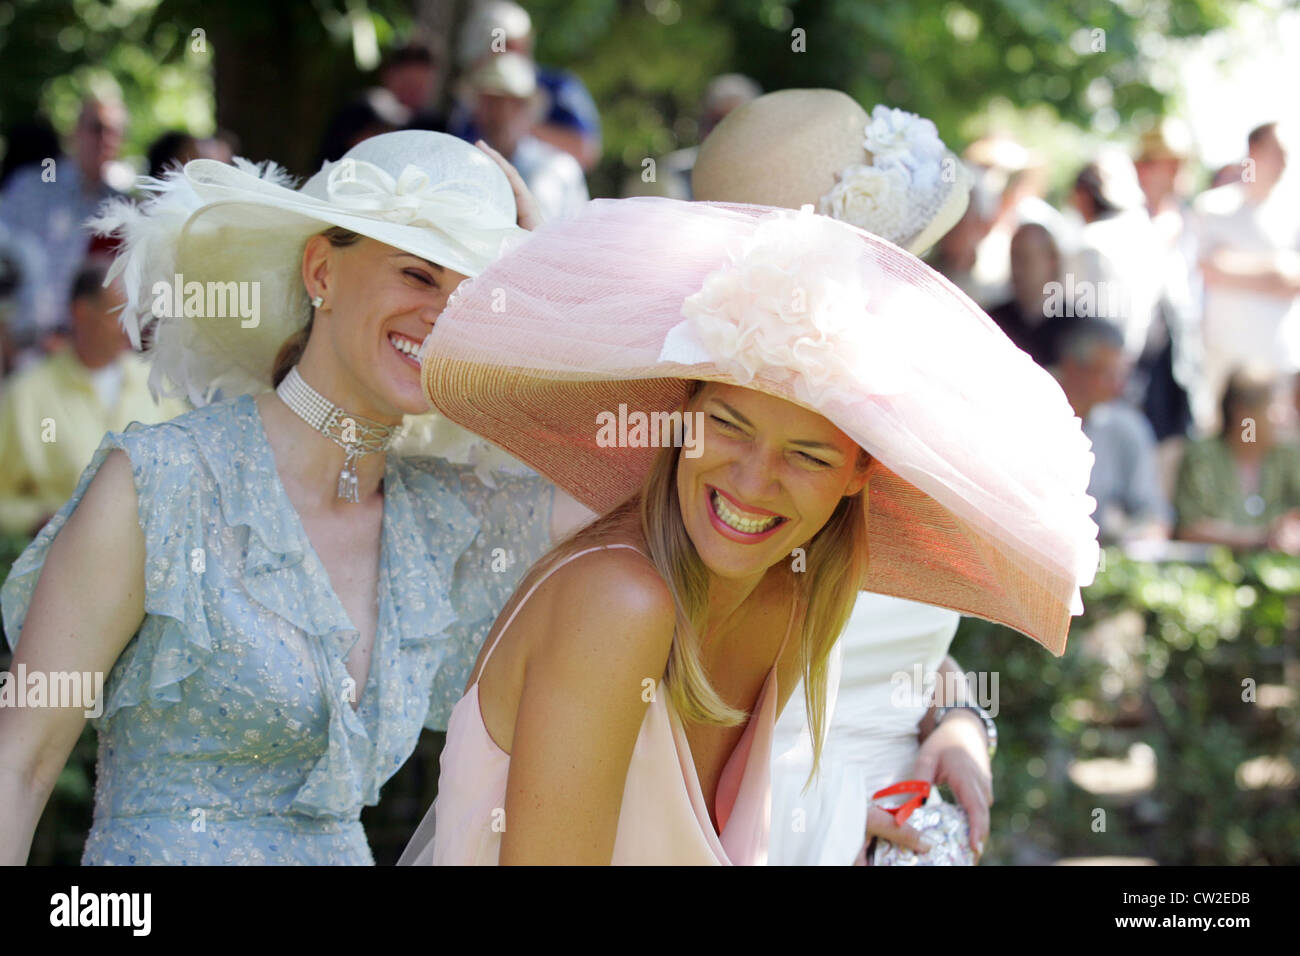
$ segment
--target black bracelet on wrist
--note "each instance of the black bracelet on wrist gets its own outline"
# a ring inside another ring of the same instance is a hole
[[[947,715],[956,710],[969,710],[976,714],[983,724],[988,742],[990,761],[996,752],[997,744],[997,733],[996,726],[992,717],[984,708],[972,703],[964,703],[950,706],[943,706],[936,708],[934,725],[936,729]]]

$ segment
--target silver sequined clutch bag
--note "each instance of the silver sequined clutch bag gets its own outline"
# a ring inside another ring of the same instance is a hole
[[[905,781],[874,793],[871,803],[889,812],[901,826],[904,822],[921,833],[932,848],[923,855],[883,839],[873,838],[867,853],[868,864],[878,866],[967,866],[975,864],[974,853],[970,845],[969,824],[965,812],[960,806],[943,801],[936,788],[924,781]],[[899,796],[908,794],[913,796],[900,805]]]

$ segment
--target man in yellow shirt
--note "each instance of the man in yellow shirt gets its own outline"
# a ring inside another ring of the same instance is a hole
[[[168,399],[156,403],[147,389],[148,367],[139,355],[130,350],[116,311],[124,301],[119,283],[103,288],[108,261],[93,258],[84,264],[74,283],[71,305],[71,344],[10,377],[0,394],[0,531],[32,534],[70,497],[106,431],[120,431],[131,422],[157,423],[185,411],[184,403]]]

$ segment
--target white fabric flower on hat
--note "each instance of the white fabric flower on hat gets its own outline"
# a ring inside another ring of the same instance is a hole
[[[819,201],[819,212],[882,237],[912,252],[923,251],[936,237],[921,238],[951,197],[960,177],[943,175],[951,157],[930,120],[911,113],[877,104],[864,131],[863,147],[870,152],[870,164],[850,165],[836,175],[836,183]]]
[[[659,360],[686,364],[712,363],[744,386],[764,371],[790,383],[795,395],[809,406],[820,407],[829,401],[860,401],[865,383],[873,394],[890,394],[901,390],[909,365],[896,347],[890,325],[874,315],[858,239],[830,220],[814,215],[810,204],[797,213],[775,213],[754,231],[741,251],[706,277],[701,290],[683,301],[682,313],[687,319],[668,332]]]
[[[908,208],[909,179],[906,171],[897,167],[883,168],[876,166],[854,165],[846,168],[839,174],[837,184],[820,199],[818,212],[897,242],[910,233],[913,227],[912,217]]]
[[[913,185],[919,188],[930,188],[937,178],[946,149],[932,121],[912,113],[878,104],[873,110],[871,119],[865,131],[864,146],[873,156],[873,165],[882,169],[901,168],[907,172]]]

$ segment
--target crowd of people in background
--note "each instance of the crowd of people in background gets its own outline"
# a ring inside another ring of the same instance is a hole
[[[1195,155],[1184,127],[1171,118],[1143,135],[1133,152],[1109,147],[1081,160],[1060,210],[1047,201],[1049,165],[1031,150],[1002,134],[979,139],[962,154],[976,181],[967,212],[930,257],[933,265],[973,299],[1029,358],[1054,373],[1093,444],[1095,462],[1090,489],[1104,542],[1135,543],[1169,539],[1300,552],[1300,388],[1300,207],[1290,181],[1285,128],[1268,122],[1249,132],[1242,160],[1214,172],[1208,189],[1194,195]],[[129,116],[120,99],[100,93],[85,98],[66,153],[48,123],[32,122],[12,131],[0,176],[0,358],[6,378],[0,393],[0,530],[30,534],[73,489],[100,436],[133,420],[164,421],[182,408],[150,398],[144,369],[112,318],[120,293],[104,282],[113,250],[82,227],[104,200],[130,192],[136,171],[158,177],[196,157],[229,162],[239,149],[237,135],[226,130],[205,138],[180,130],[166,132],[132,165],[119,156]],[[571,215],[589,199],[586,177],[602,156],[601,123],[596,104],[576,74],[534,62],[534,25],[522,6],[491,0],[474,7],[451,48],[413,40],[388,52],[371,87],[340,107],[322,136],[319,159],[332,161],[369,136],[404,128],[435,129],[493,146],[519,170],[547,219]],[[695,147],[688,146],[629,171],[621,193],[690,199]],[[696,116],[699,140],[731,110],[763,92],[754,79],[730,73],[709,83]],[[70,404],[85,435],[43,439],[29,421],[38,410]],[[445,115],[436,107],[453,64],[458,78]]]
[[[989,138],[973,143],[964,155],[978,179],[966,217],[942,242],[936,266],[975,300],[1022,350],[1056,375],[1093,444],[1096,459],[1089,493],[1097,500],[1096,519],[1108,543],[1167,539],[1300,552],[1300,470],[1296,456],[1297,371],[1300,367],[1300,210],[1288,176],[1285,132],[1276,122],[1264,123],[1249,132],[1243,160],[1216,172],[1210,188],[1195,196],[1190,189],[1193,155],[1180,123],[1168,120],[1142,136],[1134,155],[1109,147],[1079,166],[1063,211],[1043,201],[1044,167],[1032,152],[1007,139]]]

